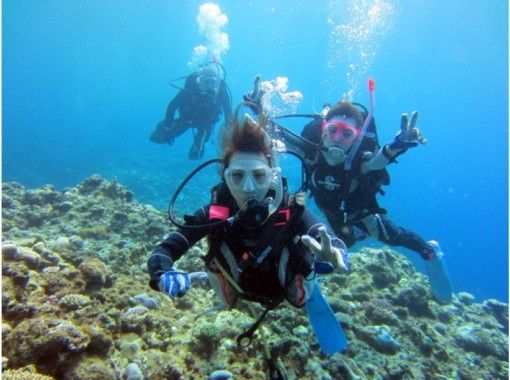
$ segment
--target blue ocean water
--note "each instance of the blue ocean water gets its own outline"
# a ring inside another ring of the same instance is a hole
[[[289,88],[305,95],[296,112],[308,113],[319,110],[324,102],[335,102],[345,94],[362,103],[369,104],[364,82],[369,75],[376,79],[376,115],[380,142],[390,141],[398,129],[402,112],[420,111],[418,125],[429,142],[402,155],[398,164],[389,167],[392,182],[380,202],[394,222],[417,232],[423,237],[440,241],[445,252],[455,291],[468,291],[480,299],[490,298],[508,301],[508,3],[504,1],[446,1],[338,0],[322,1],[287,0],[281,1],[216,1],[229,20],[223,32],[228,33],[230,48],[221,56],[235,105],[250,88],[255,73],[268,80],[279,76],[289,77]],[[148,135],[163,117],[169,100],[177,93],[168,83],[171,79],[186,75],[193,48],[204,41],[195,21],[200,2],[75,0],[3,1],[3,161],[3,181],[17,181],[30,188],[50,183],[60,189],[74,185],[93,173],[116,178],[134,191],[136,198],[164,210],[171,192],[197,163],[186,159],[191,137],[189,132],[171,147],[149,143]],[[204,159],[215,157],[219,151],[211,144]],[[422,270],[422,263],[410,252],[402,251]],[[288,125],[298,133],[303,124],[295,120]],[[214,173],[206,173],[203,182],[208,185]],[[298,165],[284,163],[289,173]],[[357,244],[379,245],[372,240]],[[207,199],[207,190],[196,196]]]

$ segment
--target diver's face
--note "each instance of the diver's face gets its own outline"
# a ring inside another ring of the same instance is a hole
[[[325,120],[321,125],[323,145],[327,148],[337,147],[345,151],[348,151],[359,136],[360,131],[357,127],[354,119],[339,116],[335,116],[329,120]]]
[[[253,198],[259,202],[264,199],[271,185],[272,172],[267,159],[262,153],[254,153],[236,152],[231,157],[227,167],[224,172],[224,176],[226,184],[237,203],[238,207],[242,208],[248,199]]]
[[[219,88],[219,81],[217,77],[212,75],[201,75],[199,83],[200,87],[200,91],[209,94],[213,95],[217,95]]]
[[[347,153],[354,143],[359,137],[360,132],[356,125],[355,119],[338,116],[336,116],[328,120],[324,120],[321,126],[322,136],[322,146],[327,149],[322,150],[322,154],[328,164],[334,166],[341,164],[345,161],[346,155]]]

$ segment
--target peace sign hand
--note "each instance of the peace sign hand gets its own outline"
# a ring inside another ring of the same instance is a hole
[[[316,258],[316,261],[325,261],[331,263],[335,269],[347,270],[346,260],[344,258],[345,251],[344,253],[339,247],[332,246],[331,237],[324,226],[319,228],[320,243],[310,235],[303,235],[301,238],[302,242],[313,252]]]
[[[419,129],[415,126],[417,121],[418,113],[417,111],[413,111],[411,115],[411,120],[409,121],[407,113],[402,114],[401,118],[401,122],[400,129],[396,135],[393,141],[389,144],[389,148],[394,151],[404,151],[410,148],[415,147],[419,144],[426,144],[427,140],[423,137]]]
[[[404,142],[411,144],[410,147],[413,147],[419,144],[426,144],[427,140],[423,137],[420,131],[416,126],[417,119],[418,115],[418,111],[413,111],[411,115],[411,119],[409,122],[407,113],[402,114],[401,118],[401,122],[400,131],[397,136]]]
[[[259,114],[262,110],[262,96],[264,95],[264,91],[260,87],[260,81],[261,79],[259,75],[254,77],[253,90],[249,93],[243,95],[243,99],[245,103],[255,114]]]

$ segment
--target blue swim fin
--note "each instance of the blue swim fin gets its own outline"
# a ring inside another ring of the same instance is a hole
[[[452,302],[452,288],[450,278],[444,261],[443,254],[439,245],[438,242],[432,240],[428,242],[434,249],[435,257],[431,260],[425,261],[429,282],[434,297],[439,303],[447,304]]]
[[[340,324],[330,306],[328,302],[322,294],[319,284],[316,284],[311,296],[306,303],[305,307],[316,338],[323,353],[327,354],[331,354],[344,351],[347,347],[348,343],[344,332]]]

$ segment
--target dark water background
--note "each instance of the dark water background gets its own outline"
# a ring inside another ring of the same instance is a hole
[[[301,91],[305,96],[297,111],[307,113],[320,109],[323,102],[335,102],[345,93],[351,93],[358,102],[369,103],[364,84],[368,74],[376,78],[376,115],[381,143],[390,140],[398,129],[401,112],[420,111],[418,125],[430,142],[403,155],[397,165],[390,166],[392,183],[381,200],[392,220],[421,234],[426,239],[438,239],[444,247],[455,290],[472,292],[479,300],[490,297],[508,300],[508,5],[506,1],[319,1],[217,1],[229,21],[225,28],[231,47],[222,57],[235,105],[250,88],[253,76],[258,73],[265,79],[288,76],[291,90]],[[3,181],[17,181],[30,188],[50,183],[60,189],[75,185],[94,172],[119,180],[133,190],[137,199],[165,210],[169,195],[196,163],[185,159],[192,136],[188,133],[173,147],[151,144],[147,136],[163,116],[168,102],[177,92],[168,85],[169,80],[187,74],[192,48],[203,41],[195,21],[200,2],[112,0],[43,0],[4,0],[3,11]],[[197,180],[197,198],[207,199],[207,188],[215,173],[211,170]],[[353,31],[339,38],[334,29],[342,24]],[[206,159],[218,155],[215,146],[209,144]],[[299,133],[303,121],[292,121],[288,125]],[[286,173],[295,173],[297,164],[285,163]],[[414,253],[402,251],[423,270]],[[361,244],[379,245],[371,239]]]

